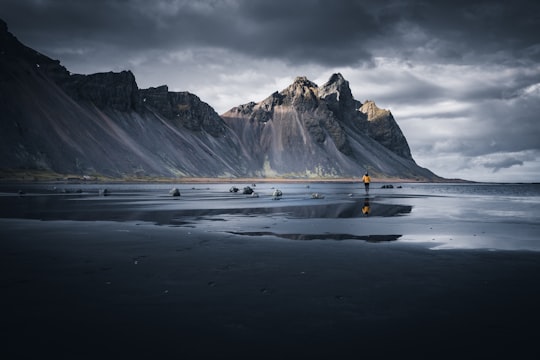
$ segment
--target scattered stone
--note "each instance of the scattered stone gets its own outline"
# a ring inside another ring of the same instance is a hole
[[[233,186],[229,189],[229,192],[233,193],[237,193],[239,190],[237,187]]]
[[[322,194],[318,193],[312,193],[311,196],[312,199],[323,199],[326,197]]]
[[[251,195],[251,197],[256,198],[260,197],[259,196],[259,194],[255,192],[254,191]]]
[[[381,188],[384,189],[390,189],[394,188],[394,186],[390,184],[386,184],[388,185],[382,185]]]
[[[106,196],[110,195],[110,191],[107,189],[100,189],[99,191],[99,195],[102,196]]]
[[[243,193],[244,194],[251,195],[254,191],[250,186],[246,186],[245,188],[244,186]]]
[[[174,197],[178,197],[182,195],[181,194],[178,188],[174,187],[175,188],[172,188],[169,192],[170,195]]]
[[[274,189],[273,196],[273,200],[280,200],[282,196],[282,191],[278,189],[276,189],[275,191]]]

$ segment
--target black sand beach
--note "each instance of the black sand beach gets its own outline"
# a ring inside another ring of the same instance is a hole
[[[183,196],[174,198],[166,194],[170,186],[162,185],[149,189],[145,185],[112,187],[109,196],[98,196],[97,186],[71,185],[67,189],[27,186],[20,195],[6,185],[1,198],[0,240],[2,305],[2,358],[299,358],[532,358],[538,356],[537,329],[540,319],[540,257],[539,206],[537,198],[528,196],[472,194],[403,185],[402,189],[374,189],[367,197],[357,184],[261,185],[256,188],[259,198],[228,192],[228,185],[200,184],[179,186]],[[273,187],[280,187],[284,194],[282,200],[271,200]],[[325,193],[325,199],[310,199],[311,192]],[[369,214],[361,212],[367,201]]]

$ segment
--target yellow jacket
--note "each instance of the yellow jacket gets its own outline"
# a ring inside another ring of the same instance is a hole
[[[362,179],[363,182],[366,183],[370,183],[371,179],[370,180],[370,176],[368,176],[364,175]]]

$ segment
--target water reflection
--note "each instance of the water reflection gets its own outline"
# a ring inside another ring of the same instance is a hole
[[[229,203],[228,199],[208,201],[204,200],[187,202],[183,201],[174,201],[174,206],[171,199],[158,199],[152,198],[144,199],[136,198],[132,199],[90,196],[57,196],[48,196],[1,197],[0,217],[7,218],[20,218],[50,220],[76,220],[97,221],[101,220],[126,221],[138,220],[154,222],[160,224],[173,224],[177,225],[189,221],[207,220],[228,215],[249,217],[266,216],[282,216],[294,219],[335,218],[348,219],[368,216],[389,217],[406,215],[411,212],[413,206],[407,205],[385,204],[372,197],[367,197],[359,199],[345,199],[341,201],[320,203],[309,200],[298,201],[293,204],[276,205],[262,201],[254,202],[250,199],[241,200],[233,204]]]
[[[329,233],[321,234],[299,234],[266,232],[227,232],[231,234],[247,236],[274,236],[291,240],[361,240],[373,243],[396,241],[403,235],[363,235],[341,234],[333,234]]]
[[[362,209],[362,214],[366,216],[368,216],[370,213],[371,209],[370,205],[369,198],[366,197],[364,200],[364,203]]]
[[[227,215],[261,216],[266,215],[268,216],[279,215],[295,219],[306,219],[323,218],[327,219],[336,218],[344,219],[355,218],[359,218],[367,216],[391,217],[409,214],[412,210],[412,206],[407,205],[385,204],[376,202],[372,203],[368,197],[362,200],[356,200],[337,203],[333,203],[314,205],[289,206],[246,208],[212,209],[183,210],[174,212],[174,218],[177,220],[191,218],[196,220],[205,219],[209,217]]]

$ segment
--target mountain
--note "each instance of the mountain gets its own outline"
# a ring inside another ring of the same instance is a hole
[[[0,20],[0,167],[4,172],[32,170],[78,175],[103,175],[117,178],[134,177],[251,177],[259,176],[300,177],[344,177],[359,176],[367,169],[375,176],[427,180],[437,180],[437,176],[414,162],[405,138],[389,111],[378,109],[373,102],[360,103],[353,98],[347,81],[339,74],[334,74],[327,83],[320,87],[304,77],[299,77],[287,88],[258,103],[253,102],[233,108],[221,116],[195,95],[187,92],[171,92],[166,85],[139,90],[134,75],[129,71],[101,73],[86,75],[71,73],[57,61],[21,44],[8,30],[6,24]]]
[[[280,92],[276,92],[259,103],[252,102],[233,108],[221,116],[230,126],[253,155],[254,168],[259,170],[259,176],[285,175],[292,176],[337,177],[360,176],[367,170],[377,177],[394,177],[412,179],[436,180],[437,176],[415,163],[406,140],[390,111],[380,109],[372,102],[361,103],[353,98],[348,82],[339,74],[335,74],[321,87],[304,77],[299,77],[288,87]]]
[[[23,45],[7,31],[7,27],[3,21],[0,25],[0,138],[1,169],[35,169],[80,175],[103,175],[115,177],[136,176],[182,177],[205,176],[245,176],[248,157],[240,141],[214,110],[195,95],[185,92],[169,92],[166,86],[142,90],[138,89],[134,75],[130,71],[102,73],[89,75],[71,74],[59,63]]]

